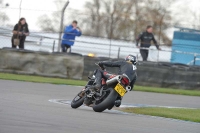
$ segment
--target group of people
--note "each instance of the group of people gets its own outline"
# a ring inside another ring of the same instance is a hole
[[[147,61],[149,50],[150,45],[151,47],[151,41],[153,41],[157,49],[160,50],[159,46],[156,41],[153,34],[153,27],[151,26],[147,26],[146,31],[141,33],[137,38],[136,41],[136,45],[140,50],[141,55],[143,59],[143,61]],[[61,44],[62,50],[62,52],[66,52],[71,53],[71,47],[72,45],[73,47],[76,36],[80,36],[82,35],[82,31],[81,30],[78,26],[78,23],[75,19],[70,25],[65,27],[64,32],[64,33]],[[27,35],[28,37],[29,33],[29,30],[28,25],[25,18],[20,18],[20,19],[16,25],[14,26],[12,39],[11,40],[12,44],[12,48],[16,48],[17,46],[21,49],[24,49],[24,43]],[[139,43],[140,41],[140,46],[138,45]]]
[[[25,18],[20,18],[18,22],[14,27],[13,32],[12,30],[13,35],[11,39],[12,47],[13,48],[17,48],[17,45],[20,49],[24,49],[24,43],[27,35],[28,37],[29,33],[29,30],[28,25]],[[75,38],[76,36],[80,36],[82,35],[82,31],[81,30],[77,25],[78,22],[75,20],[74,20],[71,25],[67,26],[64,30],[64,33],[61,45],[62,47],[62,52],[71,52],[71,47],[74,43]],[[17,40],[19,41],[16,41]]]
[[[153,27],[149,25],[148,27],[147,25],[146,31],[141,33],[137,38],[136,41],[136,45],[140,50],[141,55],[143,59],[143,61],[147,61],[149,50],[150,45],[151,47],[151,41],[153,41],[155,45],[158,50],[161,50],[158,45],[157,42],[154,37],[153,32]],[[71,46],[73,46],[74,42],[76,36],[80,36],[82,35],[82,31],[81,30],[77,25],[77,21],[75,20],[74,20],[71,25],[67,26],[64,31],[65,34],[63,35],[62,44],[62,52],[71,52]],[[139,43],[140,41],[140,46],[138,45]]]

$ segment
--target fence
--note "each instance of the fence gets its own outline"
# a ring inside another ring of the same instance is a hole
[[[142,60],[140,53],[138,48],[136,48],[135,41],[136,36],[142,31],[144,30],[146,25],[153,24],[156,37],[162,50],[158,51],[153,45],[150,49],[149,56],[148,60],[158,62],[171,62],[171,56],[172,52],[190,55],[194,55],[194,59],[187,63],[190,64],[195,64],[195,62],[200,60],[199,53],[186,53],[179,51],[172,51],[170,40],[172,40],[172,36],[174,29],[174,25],[170,21],[168,16],[166,19],[162,19],[162,23],[160,22],[156,22],[152,19],[146,20],[132,19],[137,17],[135,12],[129,12],[129,14],[122,12],[117,11],[110,14],[105,14],[100,12],[88,11],[88,10],[93,8],[86,8],[85,11],[70,9],[70,7],[66,9],[63,21],[64,25],[62,29],[67,25],[71,23],[72,20],[76,19],[83,32],[82,36],[75,39],[75,44],[72,48],[72,52],[79,53],[84,54],[82,55],[94,54],[97,56],[109,57],[114,58],[122,58],[126,56],[131,53],[132,54],[137,55],[139,60]],[[31,33],[29,37],[27,37],[25,44],[25,49],[37,51],[56,52],[58,48],[59,44],[59,34],[64,31],[60,31],[61,16],[62,12],[61,10],[66,2],[66,1],[56,1],[49,0],[48,6],[52,6],[52,9],[43,6],[48,4],[42,0],[40,5],[36,4],[30,0],[23,1],[19,0],[15,0],[16,6],[9,6],[1,5],[1,10],[0,12],[4,13],[0,20],[0,48],[5,47],[11,47],[11,38],[12,34],[11,32],[14,26],[17,22],[20,17],[25,17],[29,25],[30,33]],[[53,7],[55,1],[57,8]],[[162,13],[158,11],[157,13]],[[157,14],[158,16],[161,14]],[[128,16],[131,15],[132,17]]]

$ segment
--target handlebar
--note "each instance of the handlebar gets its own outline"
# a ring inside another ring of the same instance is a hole
[[[105,70],[105,67],[101,66],[97,63],[94,64],[98,66],[103,70]]]

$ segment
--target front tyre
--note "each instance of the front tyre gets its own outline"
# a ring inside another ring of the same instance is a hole
[[[101,102],[98,104],[94,104],[93,106],[93,110],[96,112],[101,112],[105,110],[110,107],[113,107],[115,103],[115,101],[117,98],[118,94],[115,90],[111,88],[110,91],[109,95]]]
[[[83,104],[85,97],[86,96],[80,97],[79,94],[82,93],[82,90],[81,92],[77,94],[75,98],[73,99],[71,103],[71,107],[75,109],[79,107]]]

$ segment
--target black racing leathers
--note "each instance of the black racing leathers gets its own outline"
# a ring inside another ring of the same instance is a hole
[[[141,39],[141,43],[140,47],[149,48],[151,45],[151,41],[153,41],[158,50],[159,47],[156,40],[155,39],[153,34],[152,33],[148,33],[146,30],[146,32],[142,32],[138,37],[136,40],[136,45],[137,47],[139,42]]]
[[[137,77],[136,71],[136,67],[134,66],[133,65],[131,62],[123,61],[114,61],[116,62],[108,61],[104,61],[99,63],[100,66],[113,67],[118,67],[119,69],[118,75],[119,73],[119,75],[126,74],[130,80],[131,84],[130,82],[130,85],[133,90],[133,87]]]

